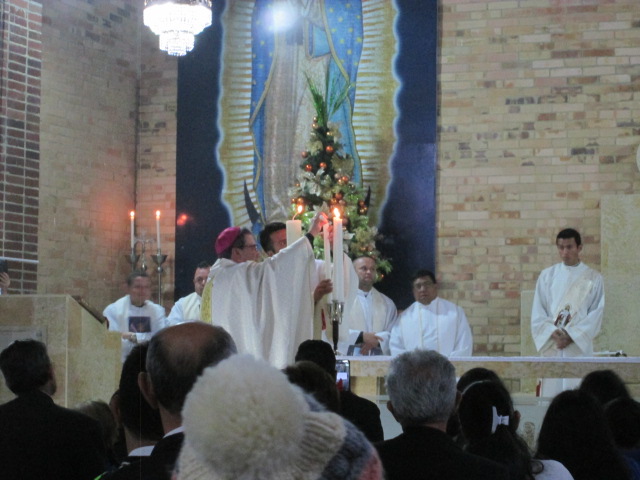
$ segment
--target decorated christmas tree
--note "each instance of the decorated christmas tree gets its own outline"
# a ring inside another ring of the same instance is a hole
[[[354,161],[350,154],[344,152],[340,139],[339,126],[328,121],[345,100],[351,86],[347,85],[342,89],[338,89],[335,84],[330,85],[328,75],[323,93],[311,79],[306,76],[316,113],[311,126],[311,134],[307,149],[302,152],[301,171],[298,177],[298,183],[288,191],[292,200],[292,216],[297,213],[307,227],[310,220],[318,210],[325,211],[331,220],[336,209],[344,220],[344,250],[353,259],[362,256],[369,256],[376,261],[379,277],[391,271],[391,263],[382,257],[375,244],[378,236],[377,228],[370,225],[368,214],[370,193],[365,194],[361,188],[353,181]],[[323,238],[315,238],[314,251],[317,258],[323,258]]]

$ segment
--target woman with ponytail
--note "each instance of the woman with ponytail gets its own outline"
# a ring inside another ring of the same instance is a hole
[[[514,411],[512,400],[509,393],[502,385],[492,381],[473,382],[463,393],[458,412],[459,418],[463,434],[467,442],[466,451],[502,463],[508,467],[511,480],[573,480],[572,476],[562,464],[553,460],[537,460],[533,458],[525,442],[516,432],[520,418],[519,412]]]

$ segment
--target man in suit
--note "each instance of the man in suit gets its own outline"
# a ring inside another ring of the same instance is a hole
[[[169,480],[184,439],[181,413],[185,398],[204,369],[217,363],[237,352],[236,346],[230,335],[223,328],[200,322],[188,322],[163,329],[150,340],[146,360],[146,372],[141,372],[138,379],[140,390],[151,406],[159,410],[164,432],[164,436],[154,447],[147,462],[135,463],[119,469],[115,475],[107,477],[111,480],[122,479]]]
[[[404,429],[401,435],[376,445],[388,480],[428,480],[445,478],[449,480],[507,480],[509,476],[506,467],[494,462],[462,451],[445,432],[447,421],[454,409],[459,395],[456,388],[455,368],[447,358],[435,351],[415,350],[400,355],[392,360],[386,380],[386,385],[389,396],[388,408]]]
[[[340,414],[356,426],[367,438],[371,442],[383,441],[384,436],[380,418],[380,411],[377,405],[373,402],[358,396],[350,391],[342,389],[339,391],[340,401]],[[330,345],[322,340],[306,340],[299,345],[295,358],[295,362],[306,360],[317,364],[334,378],[336,377],[336,357]]]
[[[56,405],[52,397],[56,390],[56,381],[52,365],[44,344],[34,340],[22,340],[14,342],[0,353],[0,367],[7,386],[18,397],[0,406],[0,474],[3,478],[24,480],[50,478],[73,480],[86,480],[95,478],[106,466],[106,456],[99,423],[83,414]]]
[[[146,357],[148,349],[148,343],[143,343],[135,346],[123,364],[118,390],[118,394],[113,401],[113,408],[115,417],[123,426],[127,455],[122,461],[119,468],[111,472],[107,472],[95,480],[111,480],[119,478],[121,468],[127,468],[132,464],[139,463],[140,470],[149,468],[146,464],[150,462],[150,455],[155,445],[163,436],[163,430],[160,415],[157,409],[153,409],[144,398],[137,383],[140,372],[146,371]]]

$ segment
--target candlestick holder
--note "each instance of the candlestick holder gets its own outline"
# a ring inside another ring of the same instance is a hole
[[[337,356],[342,354],[338,351],[339,329],[342,322],[344,310],[344,302],[339,301],[334,299],[327,305],[329,314],[332,324],[332,337],[334,348],[334,352]]]
[[[158,304],[162,306],[162,274],[164,270],[162,265],[163,265],[167,258],[167,254],[162,254],[161,249],[157,249],[157,254],[151,256],[153,260],[156,265],[156,269],[158,282]]]
[[[132,272],[138,270],[146,272],[147,268],[148,268],[146,254],[147,247],[147,243],[152,243],[152,240],[146,239],[145,237],[136,238],[130,253],[124,256],[131,265]],[[140,245],[139,249],[140,253],[137,253],[137,246]],[[138,268],[138,262],[140,262],[140,266]]]
[[[136,252],[136,246],[141,242],[140,240],[136,240],[132,246],[129,254],[124,255],[125,259],[129,262],[131,266],[132,272],[136,270],[136,267],[141,255],[137,253]]]

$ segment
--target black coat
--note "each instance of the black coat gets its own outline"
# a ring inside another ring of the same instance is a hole
[[[385,471],[387,480],[509,480],[509,475],[506,467],[490,460],[464,452],[442,431],[427,427],[412,427],[405,428],[402,434],[392,439],[376,444],[377,449]]]
[[[34,391],[20,396],[9,402],[0,406],[0,477],[9,479],[33,480],[52,479],[79,480],[92,480],[106,468],[106,457],[101,428],[98,422],[83,414],[56,405],[50,396],[40,391]]]
[[[371,442],[383,441],[384,437],[380,416],[380,411],[377,405],[373,402],[364,398],[360,397],[349,391],[340,391],[340,395],[341,415],[348,420],[360,430],[367,438]]]

